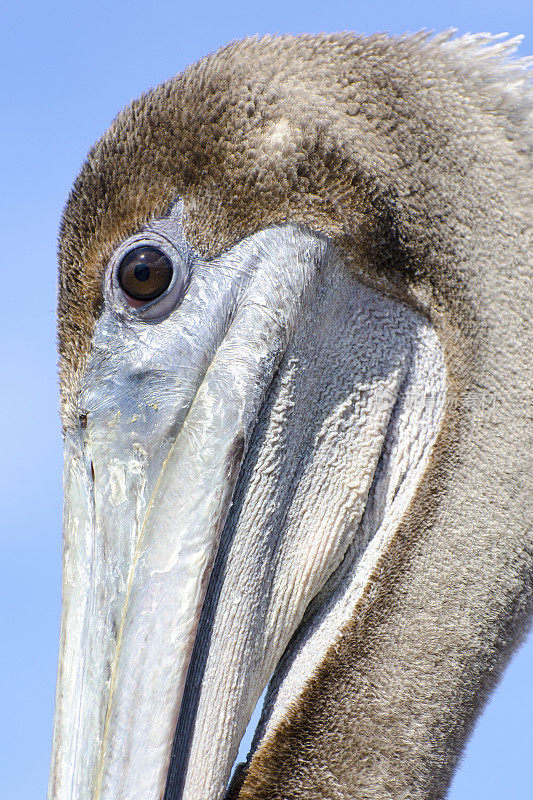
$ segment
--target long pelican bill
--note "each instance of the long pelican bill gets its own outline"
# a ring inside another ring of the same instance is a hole
[[[281,241],[286,248],[276,269],[264,258],[260,236],[255,249],[240,248],[225,265],[201,265],[193,272],[184,301],[176,311],[156,325],[132,319],[126,328],[123,317],[111,306],[102,316],[82,392],[83,422],[78,434],[68,434],[65,452],[65,542],[61,669],[55,744],[57,757],[52,786],[52,797],[159,798],[164,788],[174,732],[205,592],[244,453],[261,403],[311,281],[313,258],[302,258],[298,240]],[[324,246],[309,240],[305,244],[317,259]]]
[[[117,309],[111,290],[98,324],[80,395],[80,427],[67,435],[65,454],[65,533],[63,619],[51,798],[59,800],[156,800],[163,795],[168,777],[190,799],[218,797],[224,791],[240,740],[256,702],[312,600],[344,561],[354,561],[379,520],[361,522],[377,468],[395,472],[379,459],[410,369],[412,343],[424,325],[370,290],[359,287],[324,240],[288,226],[257,234],[209,265],[182,251],[190,275],[182,301],[161,319],[146,319],[135,310]],[[417,343],[429,363],[438,368],[438,349],[426,330],[427,341]],[[432,388],[435,403],[443,389],[438,381]],[[427,429],[431,440],[437,428],[437,417]],[[173,221],[180,232],[179,213]]]

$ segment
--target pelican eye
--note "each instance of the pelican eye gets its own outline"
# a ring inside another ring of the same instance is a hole
[[[162,295],[171,283],[173,275],[173,267],[170,258],[160,249],[154,246],[146,245],[134,249],[124,256],[118,270],[118,280],[127,300],[132,300],[136,306],[150,301]]]

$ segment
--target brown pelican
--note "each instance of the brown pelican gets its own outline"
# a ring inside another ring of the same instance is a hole
[[[60,234],[59,344],[65,451],[63,610],[50,797],[54,800],[218,800],[442,798],[475,717],[527,626],[532,601],[531,472],[531,143],[528,121],[532,98],[524,65],[507,59],[513,42],[421,34],[397,38],[346,34],[252,39],[231,44],[130,104],[92,149],[67,202]],[[237,749],[255,704],[268,683],[267,696],[248,760],[226,788]]]

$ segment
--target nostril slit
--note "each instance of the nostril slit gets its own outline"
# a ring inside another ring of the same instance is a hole
[[[93,463],[91,460],[91,475],[93,483],[94,483],[95,479],[95,475]]]

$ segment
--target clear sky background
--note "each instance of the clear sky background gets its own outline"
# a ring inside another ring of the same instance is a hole
[[[58,419],[55,338],[56,234],[64,199],[89,148],[121,108],[142,91],[162,81],[231,39],[257,33],[355,30],[362,32],[458,28],[460,32],[485,31],[526,35],[519,53],[533,55],[533,3],[529,0],[450,0],[440,3],[383,0],[344,2],[337,0],[273,0],[258,4],[239,0],[188,2],[173,1],[9,2],[3,2],[0,17],[2,37],[1,60],[0,197],[4,255],[1,269],[3,365],[1,370],[0,415],[2,430],[0,544],[0,687],[3,707],[0,728],[0,797],[21,800],[44,798],[48,774],[59,628],[61,541],[61,439]],[[533,732],[533,643],[531,636],[516,656],[475,730],[451,789],[452,800],[529,800],[533,795],[531,767]]]

